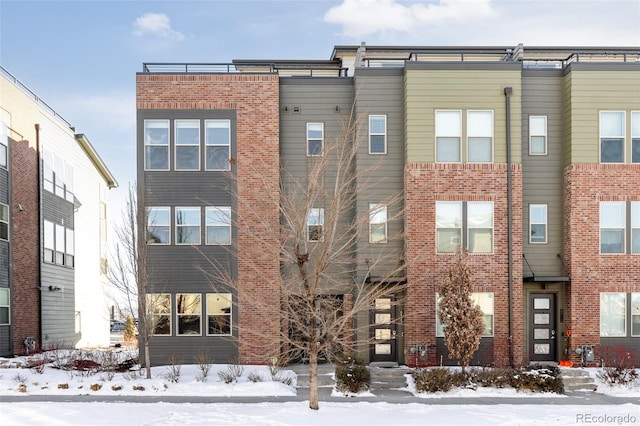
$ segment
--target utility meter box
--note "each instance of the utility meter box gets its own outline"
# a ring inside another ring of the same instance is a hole
[[[586,362],[593,362],[595,358],[594,352],[594,348],[591,346],[585,346],[583,350],[584,350],[584,358]]]

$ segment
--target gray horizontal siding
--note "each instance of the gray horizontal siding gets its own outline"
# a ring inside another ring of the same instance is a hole
[[[180,336],[176,337],[160,336],[152,336],[150,340],[150,360],[152,366],[165,365],[172,365],[172,359],[178,360],[178,363],[191,364],[196,364],[198,353],[203,350],[208,353],[211,363],[220,364],[228,363],[232,357],[238,357],[238,352],[237,339],[233,337],[191,336]],[[143,345],[140,346],[140,359],[144,360],[145,349]],[[208,381],[219,381],[218,377],[211,376]],[[269,361],[265,357],[265,362]]]
[[[42,191],[43,205],[43,213],[44,219],[54,223],[63,225],[67,228],[74,229],[74,204],[48,191]]]
[[[0,356],[4,357],[8,357],[13,355],[13,350],[11,342],[11,325],[0,325]]]
[[[58,345],[73,346],[78,339],[75,333],[75,297],[74,270],[56,265],[42,264],[41,289],[41,318],[43,347]],[[49,286],[61,287],[61,291],[50,291]]]
[[[562,261],[557,255],[563,253],[564,210],[564,180],[563,176],[564,160],[563,107],[562,77],[556,72],[541,71],[527,73],[522,82],[522,151],[523,185],[523,252],[527,262],[523,262],[524,276],[560,276],[565,273]],[[529,204],[547,204],[547,244],[529,244]],[[531,116],[547,116],[547,155],[529,155],[529,118]]]
[[[355,91],[357,95],[356,109],[362,128],[360,146],[358,151],[357,172],[360,177],[359,181],[357,213],[358,217],[368,218],[370,202],[387,204],[394,197],[401,201],[404,182],[404,101],[403,97],[404,81],[402,73],[396,72],[389,72],[382,75],[375,73],[358,75],[355,80],[356,84]],[[403,239],[399,237],[403,232],[403,218],[397,218],[387,224],[389,240],[386,244],[369,244],[368,230],[358,241],[358,280],[363,280],[366,274],[376,277],[385,277],[398,267],[403,256]],[[371,114],[387,116],[387,153],[383,155],[369,155],[369,127],[368,118]],[[401,202],[388,207],[388,217],[398,216],[403,207]]]

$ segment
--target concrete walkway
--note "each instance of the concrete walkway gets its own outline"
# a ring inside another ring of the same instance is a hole
[[[463,397],[425,398],[416,397],[405,390],[373,390],[374,397],[354,397],[332,396],[332,387],[320,387],[319,392],[319,402],[353,403],[358,402],[368,403],[381,402],[396,404],[407,404],[411,403],[433,405],[586,405],[611,405],[632,404],[637,406],[640,413],[640,398],[624,397],[612,397],[592,392],[572,392],[563,396],[538,398],[529,396],[515,397],[479,397],[467,398]],[[184,396],[127,396],[69,395],[24,395],[0,396],[0,402],[103,402],[156,403],[160,402],[173,403],[252,403],[277,402],[308,401],[309,388],[298,388],[296,396],[252,396],[214,397]]]

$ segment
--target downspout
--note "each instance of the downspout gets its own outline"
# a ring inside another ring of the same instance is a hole
[[[41,289],[42,285],[42,253],[43,249],[42,244],[42,219],[43,215],[42,208],[42,181],[41,160],[40,137],[40,125],[36,122],[35,127],[36,139],[35,137],[36,147],[37,173],[37,195],[38,227],[37,242],[38,252],[37,256],[38,260],[38,273],[37,280],[39,289],[38,291],[39,299],[38,313],[40,317],[40,328],[38,332],[39,339],[38,340],[39,347],[42,348],[43,340],[42,332],[43,328],[42,307],[42,293]]]
[[[507,234],[508,246],[508,319],[509,335],[508,339],[509,343],[509,364],[512,368],[514,364],[513,349],[513,256],[512,252],[513,248],[513,241],[512,234],[513,230],[512,221],[512,174],[511,165],[512,161],[511,144],[511,122],[510,99],[512,92],[512,87],[504,87],[506,114],[506,144],[507,162],[507,212],[508,230]]]

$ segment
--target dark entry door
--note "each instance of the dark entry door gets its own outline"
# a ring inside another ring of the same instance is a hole
[[[556,361],[556,320],[555,316],[556,308],[556,301],[555,294],[531,294],[529,308],[529,345],[530,361]]]
[[[375,299],[370,318],[371,330],[370,362],[397,362],[396,353],[396,337],[397,333],[396,326],[397,318],[396,311],[397,307],[393,297],[383,297]]]

